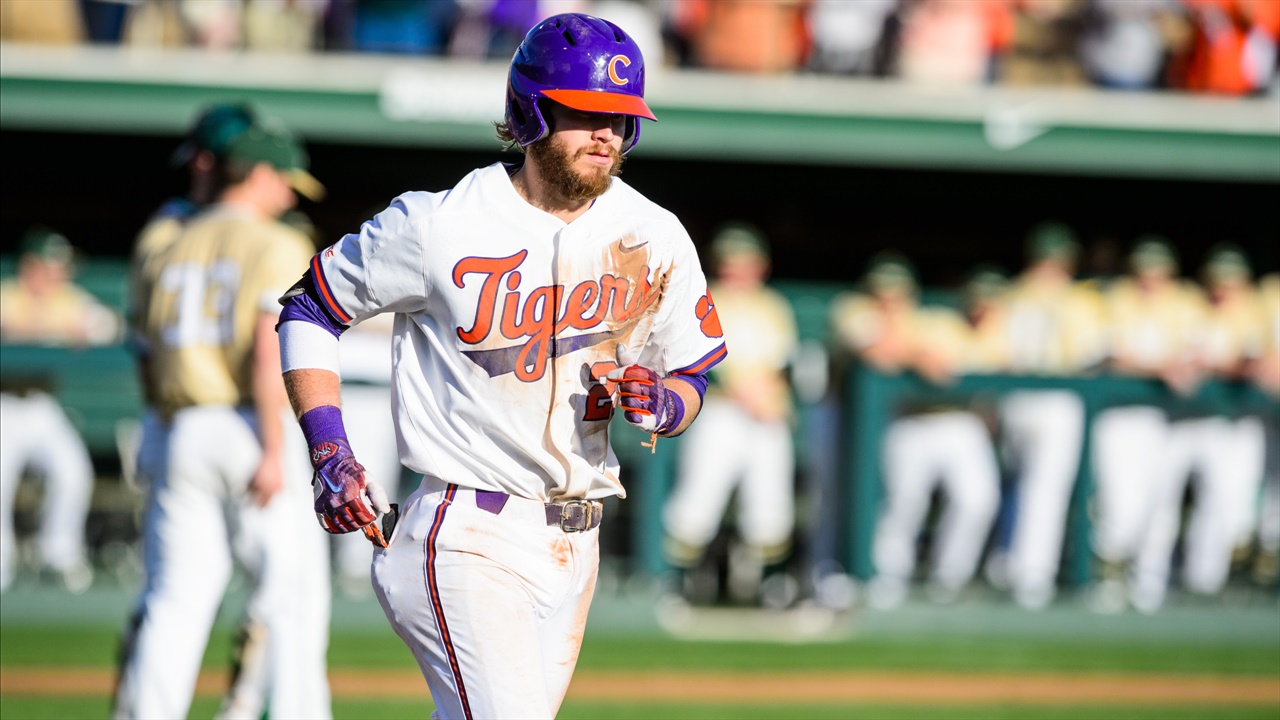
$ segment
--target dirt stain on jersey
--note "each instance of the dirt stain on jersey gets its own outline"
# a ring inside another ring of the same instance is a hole
[[[634,233],[630,233],[607,246],[606,267],[614,268],[614,277],[630,279],[637,289],[648,280],[648,275],[652,268],[652,247],[648,241],[642,240]],[[650,282],[651,289],[647,296],[656,296],[656,300],[644,306],[640,318],[631,317],[619,340],[632,347],[641,346],[645,343],[664,301],[673,268],[669,267]]]

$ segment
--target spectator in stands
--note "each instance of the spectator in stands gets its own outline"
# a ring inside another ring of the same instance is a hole
[[[340,48],[350,48],[362,52],[392,54],[435,55],[444,54],[458,10],[458,3],[452,0],[335,0],[328,10],[331,24],[329,28],[330,42]]]
[[[1236,549],[1250,543],[1255,527],[1255,504],[1264,469],[1265,448],[1261,418],[1249,414],[1241,418],[1217,408],[1179,410],[1170,425],[1168,447],[1160,457],[1160,470],[1151,519],[1135,562],[1133,602],[1140,611],[1153,612],[1164,603],[1174,551],[1180,533],[1183,499],[1190,476],[1195,478],[1195,498],[1186,527],[1182,557],[1182,584],[1190,591],[1207,596],[1217,595],[1225,585]],[[1193,361],[1204,375],[1230,379],[1241,379],[1249,362],[1259,356],[1263,343],[1264,315],[1251,281],[1249,264],[1238,248],[1223,245],[1212,250],[1200,274],[1210,294],[1194,327]]]
[[[52,45],[71,45],[84,41],[84,31],[77,0],[6,0],[0,3],[0,38],[6,41]]]
[[[1110,613],[1122,611],[1128,601],[1142,604],[1141,591],[1125,582],[1151,522],[1162,467],[1152,459],[1162,458],[1169,448],[1169,425],[1165,410],[1152,403],[1127,403],[1098,412],[1092,427],[1096,515],[1092,546],[1102,564],[1099,583],[1091,590],[1090,603],[1096,611]],[[1178,264],[1172,249],[1161,237],[1143,236],[1129,254],[1130,276],[1112,283],[1105,296],[1107,358],[1110,369],[1120,375],[1158,379],[1178,396],[1187,396],[1197,387],[1201,378],[1194,365],[1191,351],[1203,306],[1197,290],[1178,280]]]
[[[1000,81],[1005,84],[1027,86],[1082,85],[1086,79],[1080,63],[1078,48],[1081,32],[1085,0],[1018,0],[1014,6],[1013,29],[1010,44],[1000,61]]]
[[[792,399],[786,373],[799,343],[793,311],[784,296],[764,284],[769,268],[769,253],[760,230],[747,224],[733,223],[719,229],[710,248],[715,277],[710,289],[726,340],[735,346],[734,360],[725,359],[711,372],[711,382],[696,431],[691,429],[682,444],[676,483],[663,512],[666,557],[676,568],[693,569],[703,561],[708,546],[717,533],[731,496],[737,491],[737,537],[729,556],[729,596],[739,602],[786,606],[796,597],[796,583],[777,568],[789,555],[794,527],[794,502],[795,461],[792,440]],[[761,598],[763,575],[769,570],[776,579]]]
[[[805,5],[801,0],[687,0],[679,12],[675,31],[689,46],[693,59],[699,66],[715,70],[749,73],[779,73],[793,71],[801,67],[806,59],[808,42],[804,19]]]
[[[1086,10],[1086,21],[1080,43],[1080,54],[1088,75],[1094,83],[1103,87],[1130,90],[1144,90],[1162,85],[1162,72],[1171,49],[1181,47],[1186,41],[1187,29],[1177,0],[1093,0]]]
[[[1027,609],[1043,609],[1054,597],[1070,498],[1078,470],[1085,429],[1085,402],[1072,390],[1015,390],[1001,397],[999,411],[1003,454],[1012,467],[1014,478],[1010,495],[1014,500],[1007,546],[998,544],[987,561],[987,576],[998,587],[1011,587],[1016,602]],[[1073,376],[1099,363],[1102,358],[1101,298],[1073,281],[1080,248],[1074,232],[1062,222],[1047,222],[1033,228],[1026,239],[1027,265],[1005,298],[1007,362],[1003,370],[1018,375]]]
[[[994,62],[1010,43],[1013,31],[1013,18],[1008,0],[920,0],[904,8],[896,64],[896,75],[907,81],[955,85],[978,85],[987,82],[993,75]]]
[[[914,403],[889,423],[882,451],[884,498],[873,546],[875,574],[869,589],[869,603],[882,610],[897,607],[907,598],[916,563],[916,546],[935,487],[940,484],[947,499],[933,539],[929,594],[936,602],[953,601],[972,578],[998,506],[999,472],[990,436],[982,419],[964,407],[927,401]],[[912,266],[898,254],[883,254],[872,260],[865,277],[866,292],[842,298],[833,306],[837,341],[871,367],[888,374],[912,370],[933,383],[946,383],[964,370],[971,340],[970,327],[954,310],[922,307],[918,304],[918,286]]]
[[[84,533],[93,484],[93,467],[84,442],[43,380],[6,377],[4,387],[0,389],[0,592],[8,587],[18,572],[13,517],[15,493],[24,470],[32,470],[43,477],[45,490],[41,512],[38,549],[43,569],[58,578],[72,592],[83,592],[92,581],[92,571],[86,557]],[[107,344],[118,340],[120,324],[116,314],[71,281],[74,249],[65,237],[49,229],[36,226],[24,236],[16,277],[0,284],[0,342],[75,347]]]
[[[1172,86],[1189,90],[1232,95],[1243,95],[1262,91],[1268,87],[1276,73],[1277,41],[1280,37],[1280,3],[1273,0],[1181,0],[1190,13],[1193,29],[1189,50],[1186,55],[1178,58],[1173,68]]]
[[[808,6],[807,23],[812,40],[812,48],[808,61],[809,69],[820,72],[856,75],[871,75],[882,71],[884,63],[885,26],[894,15],[897,5],[894,0],[826,0]]]

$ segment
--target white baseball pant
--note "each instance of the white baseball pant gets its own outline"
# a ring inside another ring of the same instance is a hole
[[[775,548],[789,543],[794,526],[794,459],[791,430],[786,420],[759,421],[729,400],[711,395],[706,398],[698,419],[682,438],[676,483],[663,510],[664,529],[672,538],[694,547],[705,547],[716,535],[734,487],[738,490],[737,532],[746,544],[759,548]]]
[[[1073,391],[1016,391],[1001,400],[1000,414],[1004,440],[1018,470],[1018,501],[1008,556],[1008,568],[1015,599],[1024,606],[1039,607],[1053,598],[1061,559],[1064,531],[1072,492],[1079,466],[1085,423],[1085,409],[1082,399]]]
[[[932,547],[931,579],[945,589],[958,590],[971,580],[999,505],[999,470],[990,436],[983,422],[970,412],[950,411],[905,417],[893,421],[885,434],[883,461],[885,495],[872,549],[877,578],[903,584],[910,580],[916,564],[916,542],[923,524],[934,488],[940,484],[947,498]]]
[[[497,514],[477,506],[476,491],[425,476],[419,488],[406,500],[388,548],[375,550],[373,565],[374,588],[392,627],[414,654],[436,704],[435,719],[444,720],[483,718],[551,718],[558,712],[577,661],[598,571],[598,529],[570,533],[547,523],[543,502],[509,496]]]
[[[0,590],[7,588],[16,573],[14,552],[16,541],[13,522],[14,501],[24,468],[42,475],[44,486],[38,545],[40,559],[46,566],[58,570],[68,570],[85,561],[84,531],[93,488],[93,467],[83,441],[56,400],[43,392],[34,392],[26,395],[0,394],[0,551]]]
[[[248,612],[259,617],[269,631],[268,654],[271,717],[328,718],[330,713],[325,661],[329,612],[327,545],[311,511],[304,443],[295,423],[287,423],[286,486],[265,508],[254,505],[245,492],[261,456],[252,410],[218,406],[197,406],[181,410],[167,423],[151,413],[144,420],[138,470],[149,484],[143,544],[147,583],[139,600],[140,622],[117,689],[116,718],[186,717],[207,639],[233,568],[233,558],[242,558],[255,584]]]
[[[1168,422],[1162,409],[1148,406],[1124,406],[1104,410],[1095,417],[1093,428],[1094,499],[1095,507],[1093,542],[1095,552],[1106,563],[1121,564],[1134,559],[1149,524],[1162,468],[1161,459],[1168,447]]]
[[[1210,595],[1220,592],[1228,578],[1233,551],[1245,527],[1252,528],[1248,511],[1253,508],[1263,469],[1263,447],[1258,424],[1221,417],[1204,417],[1171,422],[1150,523],[1135,560],[1133,592],[1136,606],[1149,611],[1162,606],[1167,592],[1173,554],[1181,528],[1183,497],[1190,478],[1196,478],[1194,502],[1185,531],[1182,583],[1193,592]]]

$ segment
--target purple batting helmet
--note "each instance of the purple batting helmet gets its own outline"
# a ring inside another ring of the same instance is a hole
[[[638,142],[640,131],[637,117],[657,120],[643,99],[645,74],[643,57],[637,44],[617,25],[589,15],[569,13],[553,16],[536,25],[530,30],[513,56],[507,90],[506,120],[518,144],[523,147],[547,136],[549,129],[537,102],[545,98],[582,112],[610,113],[627,115],[622,147],[624,155]]]

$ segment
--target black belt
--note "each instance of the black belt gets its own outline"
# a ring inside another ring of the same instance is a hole
[[[547,526],[558,526],[563,532],[581,532],[597,528],[601,523],[603,512],[603,504],[597,500],[571,500],[559,503],[545,503],[544,507]],[[506,493],[481,490],[475,490],[476,502],[479,508],[496,515],[500,514],[510,496]]]

